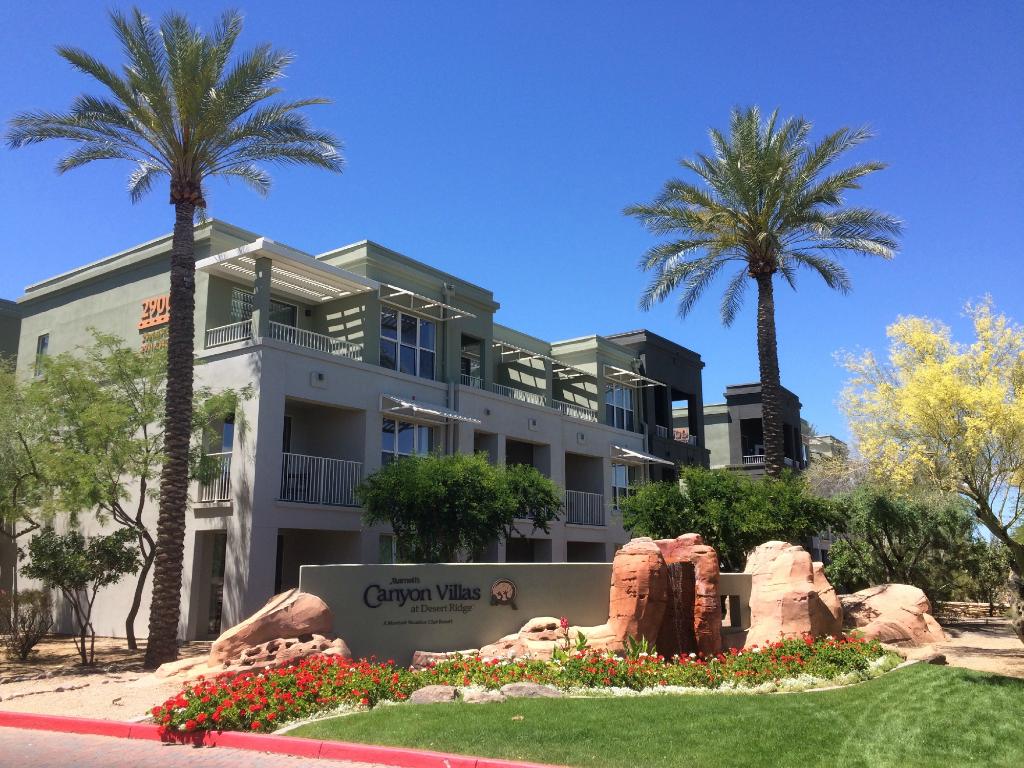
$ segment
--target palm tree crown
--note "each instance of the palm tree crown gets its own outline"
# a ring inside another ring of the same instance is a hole
[[[779,274],[795,288],[797,267],[808,267],[821,276],[828,286],[845,293],[852,287],[847,271],[833,256],[849,251],[892,259],[902,225],[895,217],[869,209],[844,205],[842,195],[849,190],[858,189],[860,179],[885,167],[884,162],[863,162],[825,176],[824,172],[841,155],[871,137],[869,130],[841,128],[812,146],[808,139],[812,124],[801,118],[790,118],[779,124],[776,111],[763,121],[758,107],[732,111],[729,137],[714,129],[709,132],[715,154],[680,160],[680,165],[699,176],[698,184],[673,178],[652,203],[628,206],[624,212],[639,219],[650,232],[679,238],[653,246],[641,260],[641,269],[656,272],[640,303],[645,310],[680,289],[679,315],[686,316],[715,277],[731,262],[740,265],[726,287],[721,304],[722,321],[730,326],[740,308],[748,277]]]
[[[79,95],[67,113],[35,111],[18,114],[11,122],[6,141],[13,148],[55,139],[75,140],[80,146],[59,161],[57,168],[62,173],[97,160],[127,160],[135,165],[127,185],[133,201],[140,199],[161,176],[170,178],[170,203],[186,202],[205,209],[204,180],[216,176],[240,179],[266,195],[271,179],[259,165],[264,162],[310,165],[338,172],[343,165],[339,141],[328,133],[313,129],[298,109],[328,102],[319,98],[267,103],[282,90],[274,85],[294,57],[264,44],[238,58],[229,69],[229,57],[242,28],[242,17],[237,12],[226,12],[208,37],[181,15],[170,12],[157,27],[136,8],[129,15],[111,11],[111,24],[127,58],[120,74],[81,49],[60,45],[56,51],[76,69],[94,78],[110,92],[106,97]]]
[[[736,319],[750,277],[758,289],[757,338],[762,400],[762,417],[765,471],[771,476],[780,475],[785,463],[785,444],[796,451],[792,435],[785,435],[781,419],[782,399],[774,311],[774,276],[779,275],[795,290],[797,269],[805,266],[818,274],[828,286],[845,293],[852,287],[848,273],[835,257],[849,252],[893,258],[902,226],[896,218],[872,209],[845,205],[843,194],[860,187],[860,179],[886,166],[880,162],[863,162],[835,172],[827,170],[839,156],[871,137],[866,129],[839,129],[813,145],[809,140],[811,124],[800,117],[779,121],[777,110],[763,120],[758,108],[733,109],[728,137],[713,128],[710,132],[714,153],[679,162],[698,177],[697,183],[677,179],[669,180],[653,203],[628,206],[623,212],[638,219],[650,232],[675,238],[652,247],[639,262],[642,270],[655,272],[641,299],[641,308],[647,309],[679,290],[678,313],[685,317],[724,267],[738,266],[727,283],[720,307],[723,323],[728,326]]]

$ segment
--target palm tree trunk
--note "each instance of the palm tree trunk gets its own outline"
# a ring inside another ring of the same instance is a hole
[[[153,585],[145,666],[153,668],[176,659],[189,476],[188,460],[192,413],[194,350],[195,259],[194,246],[194,203],[176,201],[171,256],[170,291],[170,316],[168,336],[164,439],[166,457],[162,469]]]
[[[756,278],[758,290],[757,337],[762,405],[762,422],[765,451],[765,472],[770,477],[780,477],[784,466],[784,446],[782,422],[782,402],[774,308],[773,279],[772,274],[758,274]]]

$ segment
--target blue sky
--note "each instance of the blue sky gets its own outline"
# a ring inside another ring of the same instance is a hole
[[[1020,235],[1024,209],[1024,5],[1018,2],[589,2],[298,2],[240,1],[247,19],[242,48],[267,40],[298,54],[285,85],[289,96],[329,95],[335,104],[315,110],[314,121],[344,137],[349,168],[340,177],[307,170],[277,170],[271,198],[261,199],[243,187],[215,183],[210,192],[211,214],[313,253],[366,237],[492,289],[502,305],[498,321],[549,340],[646,326],[702,353],[706,401],[718,401],[725,384],[757,380],[753,301],[729,330],[718,319],[719,284],[685,321],[668,305],[640,313],[636,301],[647,279],[635,265],[653,239],[620,211],[625,204],[650,199],[677,170],[676,159],[708,149],[706,128],[726,125],[731,106],[754,104],[808,117],[820,131],[869,123],[879,135],[855,156],[891,163],[850,200],[893,212],[905,221],[903,248],[895,262],[850,258],[855,293],[843,298],[809,274],[776,295],[783,382],[801,396],[806,417],[826,432],[847,433],[835,403],[845,375],[833,362],[836,350],[883,347],[885,326],[901,313],[928,314],[963,330],[962,302],[990,292],[1001,309],[1024,321]],[[127,167],[109,162],[59,177],[52,171],[60,147],[0,150],[0,231],[4,232],[0,296],[16,297],[25,285],[169,230],[173,212],[160,193],[133,207],[124,192]],[[0,26],[0,43],[10,63],[0,83],[0,118],[28,108],[63,109],[80,90],[97,90],[52,53],[55,43],[75,43],[114,64],[119,56],[100,2],[7,3]],[[148,2],[141,7],[154,17],[173,5],[208,27],[217,4]]]

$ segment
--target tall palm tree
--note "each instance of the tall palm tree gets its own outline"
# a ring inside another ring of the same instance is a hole
[[[841,128],[814,145],[808,140],[812,124],[799,117],[779,122],[777,110],[764,120],[758,107],[732,111],[728,137],[713,129],[709,132],[714,153],[680,161],[681,166],[697,175],[696,183],[675,179],[669,180],[653,203],[630,205],[623,212],[638,219],[651,233],[675,238],[655,245],[641,259],[640,268],[655,273],[641,300],[640,307],[646,310],[679,289],[678,315],[687,316],[706,289],[726,266],[739,265],[727,283],[721,302],[721,321],[730,327],[740,309],[749,278],[757,287],[757,342],[761,385],[766,474],[780,476],[784,463],[780,376],[775,321],[774,279],[778,276],[795,289],[797,268],[806,267],[819,275],[829,287],[846,294],[851,288],[850,277],[834,256],[852,252],[892,259],[902,224],[894,217],[871,209],[845,205],[843,194],[859,187],[860,179],[886,166],[880,162],[864,162],[826,174],[826,170],[839,156],[870,138],[868,130]]]
[[[188,486],[193,382],[195,260],[194,221],[206,211],[206,181],[212,177],[238,178],[265,195],[271,182],[261,162],[307,165],[339,172],[344,164],[337,138],[312,128],[299,109],[328,102],[321,98],[268,103],[282,90],[277,86],[293,56],[264,44],[231,60],[243,20],[237,12],[225,13],[208,36],[179,13],[169,13],[156,25],[135,8],[128,14],[111,11],[111,22],[126,59],[119,73],[83,50],[62,45],[56,51],[76,69],[100,82],[109,92],[104,96],[79,95],[67,113],[37,111],[20,114],[11,121],[7,139],[11,148],[57,139],[76,141],[79,146],[59,161],[57,168],[62,173],[97,160],[126,160],[134,165],[127,188],[133,202],[144,196],[159,178],[169,180],[169,201],[175,210],[170,266],[170,308],[165,423],[165,459],[161,474],[157,542],[146,664],[151,667],[176,658]]]

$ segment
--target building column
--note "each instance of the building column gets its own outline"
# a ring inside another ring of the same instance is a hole
[[[272,259],[264,257],[255,259],[255,272],[253,306],[252,327],[254,338],[265,338],[269,336],[270,330],[270,314],[272,267]]]

